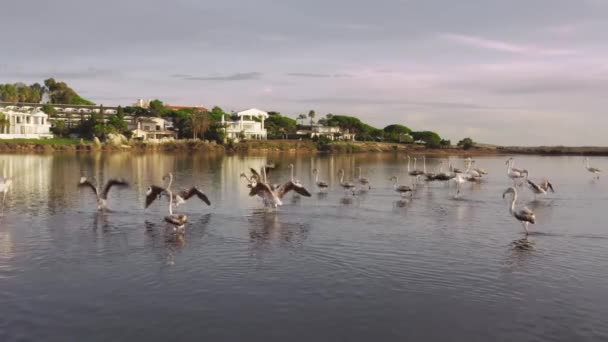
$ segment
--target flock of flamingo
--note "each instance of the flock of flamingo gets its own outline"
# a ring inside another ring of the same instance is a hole
[[[426,158],[422,156],[423,166],[422,170],[417,168],[417,158],[413,158],[413,167],[410,166],[412,158],[407,156],[407,173],[411,180],[410,184],[399,184],[398,176],[392,176],[389,181],[393,183],[393,190],[403,198],[408,196],[412,197],[421,181],[430,182],[444,182],[449,186],[450,182],[455,184],[456,188],[455,199],[460,195],[462,183],[471,182],[480,182],[484,176],[488,174],[486,170],[475,167],[476,162],[469,157],[464,160],[465,169],[458,169],[448,162],[448,172],[443,170],[445,163],[441,161],[436,172],[428,172],[426,166]],[[250,167],[250,176],[243,172],[239,176],[245,179],[250,196],[259,196],[266,208],[276,208],[282,205],[282,200],[286,194],[292,191],[301,196],[311,197],[311,194],[300,181],[295,178],[293,164],[289,164],[291,175],[290,179],[282,184],[272,183],[269,179],[269,174],[277,167],[273,164],[267,164],[258,171]],[[533,211],[526,207],[516,208],[518,193],[517,188],[525,184],[531,190],[535,197],[539,195],[546,195],[549,191],[554,192],[553,185],[546,179],[538,183],[528,179],[528,170],[516,168],[514,159],[510,158],[504,163],[507,167],[507,175],[513,184],[503,192],[503,199],[511,194],[511,202],[509,208],[509,213],[522,224],[526,236],[528,236],[528,225],[536,223],[536,217]],[[189,199],[195,196],[208,205],[212,205],[205,193],[193,186],[186,190],[175,192],[171,189],[174,178],[170,172],[161,179],[167,184],[162,186],[151,185],[146,192],[145,208],[149,207],[155,200],[166,197],[168,202],[168,214],[164,219],[173,229],[177,231],[183,228],[187,222],[187,218],[185,214],[174,213],[174,209]],[[114,187],[128,187],[128,182],[123,179],[115,178],[109,179],[101,190],[94,182],[83,176],[78,183],[78,187],[89,188],[97,198],[97,210],[102,211],[107,210],[108,193]],[[357,167],[357,176],[351,181],[345,181],[345,172],[342,168],[338,174],[340,187],[344,189],[346,193],[355,196],[361,193],[371,190],[370,180],[362,175],[362,167]],[[317,189],[321,192],[327,191],[330,187],[329,183],[319,179],[319,173],[317,169],[312,170]],[[10,178],[0,177],[0,193],[2,193],[3,203],[12,183]],[[593,179],[599,179],[602,170],[589,166],[589,158],[583,158],[583,164],[586,170],[593,175]]]

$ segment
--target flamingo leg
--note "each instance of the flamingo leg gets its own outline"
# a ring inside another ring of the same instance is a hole
[[[529,233],[528,228],[528,222],[526,222],[522,221],[522,225],[525,232],[526,236],[527,237]]]

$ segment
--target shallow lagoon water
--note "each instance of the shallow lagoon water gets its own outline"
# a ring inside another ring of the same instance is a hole
[[[116,154],[1,155],[0,172],[13,178],[13,188],[8,195],[0,222],[0,341],[90,341],[245,340],[337,341],[399,340],[440,341],[595,341],[608,339],[608,178],[593,181],[583,167],[581,157],[516,156],[516,165],[530,170],[530,179],[549,178],[557,191],[535,202],[530,191],[520,188],[520,202],[535,210],[538,223],[531,226],[530,249],[513,244],[524,237],[520,225],[508,212],[508,202],[500,197],[509,184],[503,157],[477,157],[477,164],[490,172],[482,184],[466,184],[459,200],[452,197],[453,190],[438,182],[419,188],[411,201],[401,201],[388,180],[391,175],[400,175],[400,184],[409,182],[403,157],[391,154],[323,156],[280,155],[268,157]],[[175,173],[177,185],[202,187],[212,201],[211,208],[194,199],[179,208],[191,219],[183,236],[168,234],[163,221],[167,206],[158,202],[143,210],[145,189],[171,170]],[[250,167],[258,167],[271,160],[280,164],[272,176],[276,182],[289,179],[288,163],[294,163],[296,175],[313,193],[312,198],[287,196],[278,212],[263,210],[261,200],[248,196],[248,189],[238,175]],[[98,215],[93,195],[75,186],[81,174],[102,180],[119,175],[132,182],[128,190],[111,190],[109,202],[112,212]],[[373,189],[354,198],[338,187],[337,171],[342,168],[352,178],[355,166],[361,166]],[[311,174],[312,168],[320,169],[320,178],[333,184],[327,194],[317,194]],[[591,164],[608,171],[608,158],[593,158]],[[439,161],[429,157],[427,169],[434,169]],[[461,167],[462,159],[452,158]]]

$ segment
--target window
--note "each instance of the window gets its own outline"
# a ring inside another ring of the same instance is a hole
[[[161,126],[160,125],[156,125],[156,130],[159,131],[161,130]]]
[[[26,123],[29,124],[30,124],[30,118],[28,115],[26,118]]]

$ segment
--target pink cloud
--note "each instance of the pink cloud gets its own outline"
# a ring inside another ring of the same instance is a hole
[[[507,52],[515,54],[533,55],[542,56],[560,56],[576,54],[576,51],[567,49],[554,49],[513,43],[502,41],[483,38],[475,36],[466,35],[451,33],[442,33],[439,37],[464,45],[476,48],[490,50]]]

